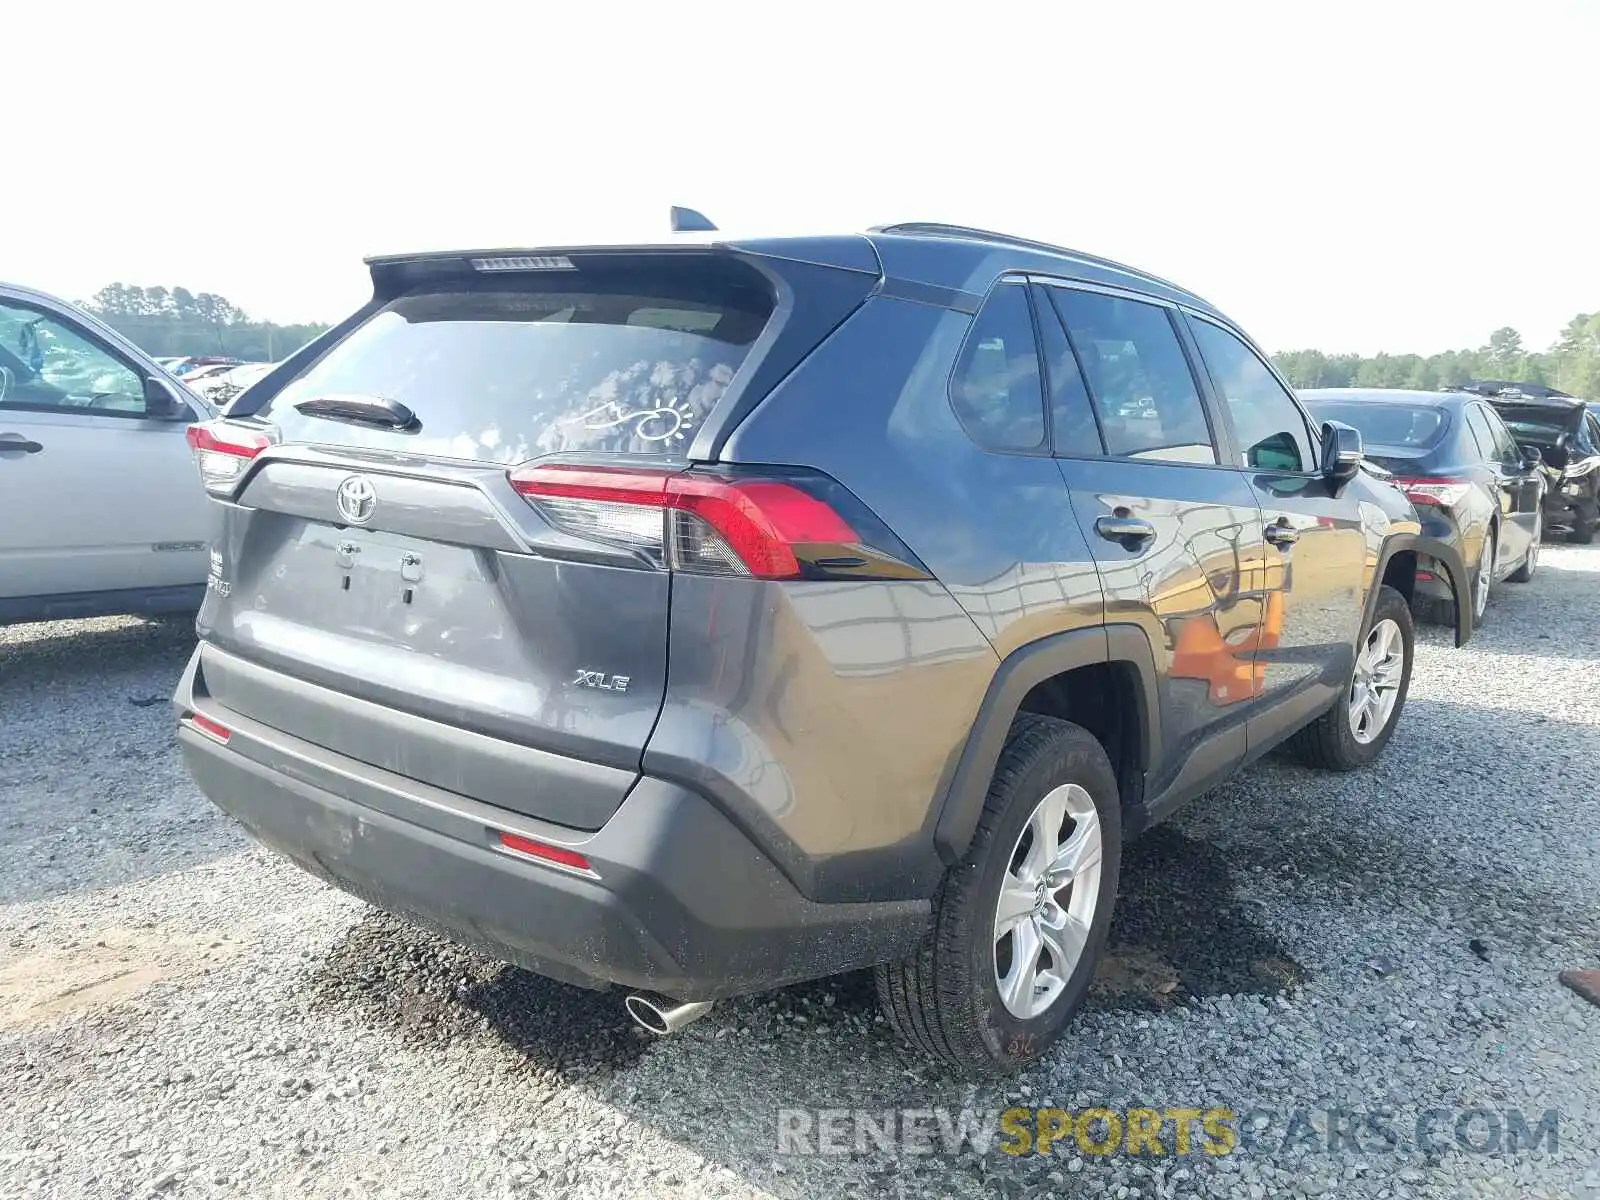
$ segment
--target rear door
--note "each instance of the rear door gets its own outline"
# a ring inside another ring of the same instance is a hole
[[[1197,314],[1189,314],[1187,323],[1232,436],[1234,461],[1261,508],[1268,593],[1265,624],[1254,653],[1262,707],[1250,722],[1251,747],[1269,744],[1329,705],[1349,685],[1364,609],[1364,588],[1369,576],[1366,538],[1358,503],[1347,495],[1334,495],[1322,474],[1312,424],[1291,392],[1257,352],[1230,328]]]
[[[1526,461],[1514,436],[1492,406],[1477,404],[1493,441],[1491,466],[1493,470],[1502,514],[1500,542],[1497,548],[1497,574],[1506,569],[1506,565],[1519,562],[1525,557],[1534,538],[1538,534],[1543,491],[1541,471]]]
[[[204,686],[223,706],[337,752],[485,802],[581,829],[602,825],[636,777],[643,747],[659,712],[665,682],[670,573],[661,568],[661,509],[524,500],[511,479],[512,468],[560,463],[576,494],[603,493],[608,468],[681,470],[698,429],[747,367],[773,309],[772,290],[760,273],[729,256],[682,254],[652,265],[572,267],[565,258],[511,259],[508,272],[460,264],[429,269],[271,395],[244,394],[248,410],[229,419],[276,442],[254,461],[228,512],[217,577],[200,616]],[[406,419],[373,417],[373,405],[403,406]]]
[[[0,515],[0,597],[38,596],[199,584],[205,577],[205,547],[215,519],[195,475],[184,436],[185,422],[146,419],[143,370],[65,314],[14,298],[0,296]]]
[[[1046,280],[1039,288],[1041,316],[1059,319],[1044,335],[1046,361],[1072,374],[1089,397],[1086,422],[1056,400],[1057,451],[1074,510],[1100,572],[1108,626],[1133,625],[1145,632],[1157,662],[1161,744],[1147,785],[1151,803],[1191,795],[1231,772],[1246,752],[1246,716],[1259,692],[1253,650],[1264,619],[1261,514],[1242,475],[1226,468],[1191,366],[1179,338],[1176,308],[1144,297]]]

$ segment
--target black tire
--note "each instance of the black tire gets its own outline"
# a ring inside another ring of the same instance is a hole
[[[1486,544],[1480,552],[1479,561],[1473,575],[1472,588],[1473,627],[1475,631],[1482,628],[1488,622],[1494,587],[1493,566],[1498,547],[1498,529],[1491,525]],[[1485,571],[1489,572],[1489,589],[1482,612],[1477,612],[1477,592],[1480,576]]]
[[[1542,537],[1543,527],[1541,514],[1538,519],[1533,540],[1530,545],[1523,561],[1517,570],[1508,577],[1508,582],[1519,583],[1526,583],[1531,581],[1536,571],[1538,555],[1542,546]]]
[[[1414,630],[1410,609],[1404,597],[1391,586],[1382,585],[1371,623],[1362,632],[1362,645],[1379,621],[1389,619],[1395,621],[1401,633],[1405,659],[1396,702],[1386,725],[1371,742],[1359,743],[1350,727],[1348,690],[1342,693],[1331,707],[1316,720],[1289,739],[1286,747],[1306,765],[1332,771],[1347,772],[1369,765],[1380,756],[1398,723],[1406,701],[1414,660]]]
[[[1578,544],[1589,544],[1593,542],[1596,524],[1597,511],[1600,507],[1600,501],[1593,501],[1586,505],[1577,506],[1574,510],[1572,525],[1569,534],[1569,541]]]
[[[949,871],[935,900],[932,929],[915,955],[876,969],[878,1000],[888,1021],[907,1042],[962,1077],[979,1078],[1010,1072],[1041,1056],[1054,1043],[1088,989],[1104,947],[1116,894],[1121,854],[1121,810],[1116,778],[1102,745],[1083,728],[1060,720],[1027,713],[1017,716],[996,767],[971,847],[962,862]],[[1101,825],[1102,853],[1099,893],[1084,950],[1060,995],[1042,1014],[1027,1021],[1014,1016],[1001,1000],[995,975],[994,915],[1012,851],[1041,798],[1066,782],[1079,784],[1092,800]]]
[[[1411,608],[1415,622],[1454,627],[1458,615],[1454,599],[1439,598],[1428,596],[1419,596],[1412,601]]]

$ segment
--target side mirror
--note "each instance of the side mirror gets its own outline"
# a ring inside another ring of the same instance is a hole
[[[1543,465],[1544,459],[1540,448],[1532,445],[1519,445],[1522,458],[1522,465],[1524,470],[1531,470]]]
[[[152,375],[146,378],[144,383],[145,417],[151,420],[182,421],[188,422],[196,419],[194,412],[171,381],[159,376]]]
[[[1338,421],[1327,421],[1322,426],[1321,466],[1324,477],[1336,489],[1342,487],[1357,475],[1364,455],[1361,433],[1353,427]]]

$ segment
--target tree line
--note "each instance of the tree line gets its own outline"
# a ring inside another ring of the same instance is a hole
[[[154,357],[198,355],[221,355],[248,361],[277,362],[328,328],[327,324],[282,324],[254,320],[225,297],[209,292],[194,293],[182,287],[142,287],[118,282],[103,287],[83,306]]]
[[[1533,383],[1556,388],[1582,398],[1600,399],[1600,312],[1575,315],[1548,351],[1529,351],[1517,330],[1507,327],[1492,332],[1487,344],[1475,350],[1450,351],[1428,356],[1380,353],[1369,357],[1355,354],[1329,354],[1315,350],[1295,350],[1274,355],[1275,362],[1295,387],[1382,387],[1433,390],[1458,385],[1472,379],[1491,379]]]

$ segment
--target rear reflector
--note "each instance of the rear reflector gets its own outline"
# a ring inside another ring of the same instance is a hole
[[[185,432],[205,489],[215,495],[231,495],[249,462],[273,443],[274,438],[264,431],[221,419],[191,426]]]
[[[1403,490],[1413,503],[1450,508],[1461,504],[1469,494],[1472,486],[1471,482],[1464,479],[1437,477],[1418,477],[1414,478],[1396,478],[1392,482]]]
[[[199,713],[190,713],[189,720],[191,724],[196,730],[225,745],[230,741],[231,731],[221,724]]]
[[[813,472],[757,473],[746,471],[708,473],[542,464],[512,470],[511,485],[559,527],[576,535],[628,547],[673,570],[777,580],[830,577],[835,574],[861,578],[881,572],[893,577],[920,577],[924,572],[902,545],[836,483]],[[840,506],[856,508],[850,520],[840,513]]]
[[[498,836],[502,846],[515,852],[574,869],[587,871],[591,869],[589,862],[583,855],[569,849],[540,842],[513,833],[501,831]]]

